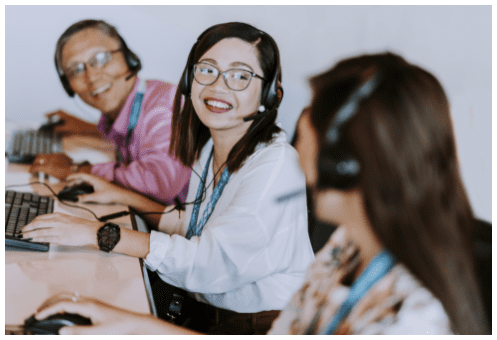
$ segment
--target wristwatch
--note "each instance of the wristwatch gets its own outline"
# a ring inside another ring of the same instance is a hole
[[[116,224],[111,222],[107,222],[98,230],[97,235],[98,245],[100,250],[107,252],[109,252],[116,246],[120,239],[120,227]]]

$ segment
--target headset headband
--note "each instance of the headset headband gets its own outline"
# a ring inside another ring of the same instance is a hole
[[[359,104],[366,98],[370,96],[373,91],[377,88],[379,77],[377,72],[367,78],[365,82],[355,91],[352,94],[348,99],[342,106],[337,113],[334,118],[331,126],[328,131],[326,135],[326,142],[331,143],[336,143],[338,139],[339,135],[339,129],[357,113],[357,109]]]

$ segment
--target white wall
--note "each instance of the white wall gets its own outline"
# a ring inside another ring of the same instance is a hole
[[[71,99],[64,94],[53,65],[54,46],[60,34],[73,22],[86,18],[104,19],[116,26],[128,44],[140,57],[144,66],[140,74],[144,78],[155,78],[177,83],[192,45],[202,31],[213,24],[231,21],[245,21],[273,35],[281,51],[285,95],[280,112],[280,122],[291,137],[295,122],[303,107],[308,104],[310,95],[307,85],[307,78],[328,68],[342,58],[362,53],[390,50],[427,69],[441,81],[450,100],[464,179],[476,215],[491,222],[491,6],[115,6],[5,6],[6,93],[5,106],[7,120],[41,122],[45,112],[61,108],[91,120],[97,118],[98,114],[80,101]]]

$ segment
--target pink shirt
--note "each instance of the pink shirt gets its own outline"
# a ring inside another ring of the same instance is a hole
[[[138,89],[139,79],[137,78],[135,85],[124,106],[108,133],[104,132],[108,117],[102,115],[97,127],[104,138],[114,143],[124,159],[123,163],[113,162],[94,165],[91,170],[93,174],[139,192],[168,204],[174,204],[174,198],[178,197],[181,202],[185,202],[191,171],[192,170],[182,165],[180,161],[173,157],[169,153],[173,104],[176,86],[157,80],[148,80],[139,118],[130,140],[130,144],[126,146],[126,137],[128,126],[128,122],[135,95]]]

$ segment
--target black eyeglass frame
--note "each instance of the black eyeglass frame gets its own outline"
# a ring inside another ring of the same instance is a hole
[[[122,47],[118,49],[110,51],[102,51],[98,52],[91,58],[86,62],[82,62],[75,64],[77,65],[75,66],[84,65],[84,73],[88,69],[88,65],[94,68],[95,66],[91,64],[93,63],[92,62],[98,54],[102,53],[102,52],[110,56],[109,60],[103,65],[101,66],[103,67],[107,66],[112,60],[112,55],[114,54],[122,51]],[[69,79],[71,79],[75,77],[73,73],[76,68],[72,68],[69,70],[62,70],[63,74]]]
[[[201,85],[205,86],[209,86],[215,83],[218,79],[220,74],[222,74],[225,83],[228,88],[234,91],[243,91],[248,88],[253,77],[256,77],[264,81],[268,81],[266,79],[262,77],[255,73],[245,69],[235,68],[229,69],[225,71],[221,71],[215,66],[209,63],[205,62],[201,62],[193,65],[193,74],[195,81]],[[246,87],[242,88],[244,89],[239,89],[239,90],[231,88],[228,84],[226,76],[227,73],[234,70],[238,70],[243,71],[249,73],[251,77],[250,78],[247,83]],[[212,82],[208,84],[204,84],[198,81],[195,75],[196,75],[196,67],[200,64],[205,64],[211,66],[216,69],[218,73],[216,77]]]

